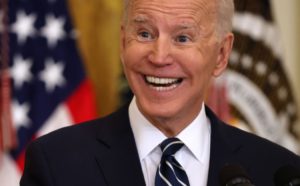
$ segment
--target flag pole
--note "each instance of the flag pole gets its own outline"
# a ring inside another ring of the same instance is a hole
[[[15,131],[13,127],[11,111],[11,96],[9,68],[9,38],[8,27],[9,23],[8,6],[8,0],[2,0],[0,6],[0,10],[2,10],[3,16],[1,21],[3,26],[1,41],[0,48],[1,46],[0,59],[0,156],[5,151],[13,148],[16,144],[16,135]]]

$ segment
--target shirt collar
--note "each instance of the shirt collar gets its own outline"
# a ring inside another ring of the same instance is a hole
[[[203,102],[202,107],[200,112],[197,116],[186,128],[177,135],[177,139],[178,138],[183,142],[190,152],[194,155],[197,160],[203,163],[204,163],[205,152],[210,149],[209,144],[210,146],[210,135],[211,133],[210,122],[206,115],[204,103]]]
[[[132,128],[138,151],[140,160],[142,160],[158,146],[162,141],[166,139],[166,136],[158,129],[147,120],[139,110],[136,103],[136,98],[134,97],[131,102],[129,108],[129,115],[130,123]],[[196,118],[183,130],[177,136],[180,140],[184,142],[185,145],[198,160],[202,163],[203,159],[205,150],[210,147],[207,147],[207,140],[210,140],[210,124],[208,119],[207,119],[204,107],[204,102],[202,108],[200,112]]]
[[[131,102],[129,106],[129,116],[130,122],[133,132],[139,155],[140,159],[141,160],[142,160],[162,142],[166,138],[164,134],[147,120],[142,114],[139,110],[137,106],[135,97],[134,97]]]

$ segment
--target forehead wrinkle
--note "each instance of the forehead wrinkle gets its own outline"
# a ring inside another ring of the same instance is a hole
[[[149,1],[141,0],[133,0],[130,4],[132,10],[137,11],[141,11],[145,10],[156,11],[165,14],[171,14],[178,15],[178,10],[181,11],[186,14],[196,15],[200,13],[201,11],[201,14],[210,14],[216,10],[214,10],[216,6],[211,7],[211,5],[215,5],[217,1],[213,0],[199,0],[188,2],[184,0],[178,1],[174,4],[175,3],[170,3],[170,1],[160,0],[162,1],[154,0],[156,1],[147,0]]]
[[[133,0],[133,2],[131,4],[131,9],[134,11],[132,12],[147,11],[145,10],[150,11],[159,12],[163,14],[167,14],[174,15],[178,14],[178,11],[195,14],[195,13],[197,10],[192,8],[194,3],[189,3],[192,5],[190,6],[186,6],[186,3],[178,2],[176,4],[168,2],[163,1],[159,1],[155,0],[156,1],[146,0]]]
[[[216,0],[172,0],[173,4],[168,0],[132,0],[129,11],[130,16],[132,22],[136,19],[134,24],[152,24],[163,19],[169,19],[168,23],[168,27],[172,27],[178,30],[189,29],[196,30],[197,33],[201,33],[201,37],[209,37],[214,30],[216,22],[216,18],[217,4]],[[160,14],[160,18],[156,17]]]
[[[131,4],[130,13],[134,18],[134,15],[140,15],[144,14],[146,18],[152,18],[151,14],[155,15],[155,14],[159,13],[163,15],[169,15],[174,16],[175,19],[190,19],[197,23],[203,22],[200,20],[213,18],[215,17],[211,17],[216,14],[216,1],[214,0],[199,0],[195,1],[187,2],[184,0],[180,1],[176,1],[176,2],[177,3],[173,4],[168,1],[163,1],[165,0],[159,1],[155,0],[153,1],[147,0],[149,1],[143,0],[133,0]],[[150,17],[147,16],[149,15]]]

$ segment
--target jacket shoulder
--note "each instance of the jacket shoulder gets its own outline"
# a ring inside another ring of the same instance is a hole
[[[80,144],[87,141],[95,141],[96,138],[99,132],[106,133],[113,132],[114,130],[120,122],[120,121],[128,119],[128,109],[126,105],[115,112],[104,117],[99,118],[92,120],[61,128],[44,135],[38,138],[31,143],[35,144],[46,145],[51,148],[51,144],[54,145],[62,146],[70,144]]]
[[[212,111],[208,110],[208,117],[210,118],[212,125],[212,143],[219,147],[218,144],[222,144],[230,149],[236,153],[238,157],[242,157],[248,161],[260,161],[265,163],[272,162],[280,162],[285,163],[283,162],[289,163],[296,162],[300,167],[300,159],[299,155],[276,143],[252,133],[242,130],[236,127],[230,125],[218,119],[218,117],[214,115]]]

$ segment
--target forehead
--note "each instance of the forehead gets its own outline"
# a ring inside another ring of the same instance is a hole
[[[150,14],[168,16],[175,17],[185,17],[194,19],[198,20],[199,19],[209,19],[215,17],[216,11],[216,0],[131,0],[129,6],[129,11],[128,13],[131,18],[136,16],[140,14]]]

